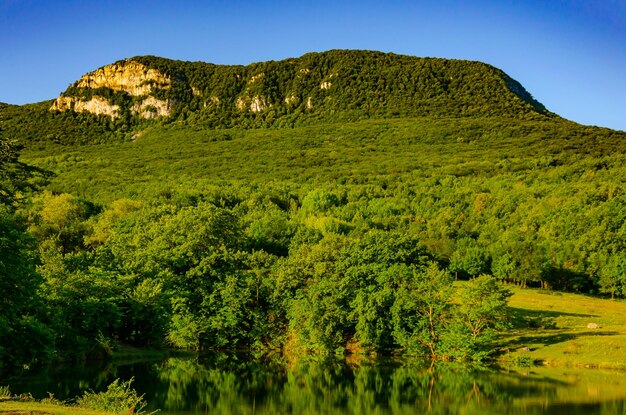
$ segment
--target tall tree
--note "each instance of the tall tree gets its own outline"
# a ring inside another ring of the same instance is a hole
[[[41,281],[35,270],[35,252],[32,240],[26,233],[22,221],[18,220],[15,214],[16,202],[19,198],[19,192],[30,186],[28,181],[31,176],[29,167],[18,161],[18,146],[0,135],[0,294],[0,357],[0,363],[17,364],[30,364],[46,358],[50,351],[51,334],[36,318],[42,307],[37,293]]]

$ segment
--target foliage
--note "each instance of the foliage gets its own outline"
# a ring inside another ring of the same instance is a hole
[[[611,300],[616,295],[624,296],[626,293],[626,254],[620,253],[621,254],[611,256],[605,260],[600,271],[600,277],[598,282],[600,286],[600,291],[611,295]]]
[[[7,206],[13,206],[24,193],[34,189],[37,183],[43,184],[48,173],[28,165],[19,160],[19,151],[23,148],[6,135],[0,127],[0,205]]]
[[[131,386],[134,378],[124,382],[118,378],[109,385],[106,391],[98,393],[91,391],[86,392],[75,401],[77,405],[83,407],[121,415],[132,414],[150,414],[144,411],[147,404],[144,399],[143,395],[139,395]]]
[[[402,351],[434,359],[483,360],[492,353],[505,326],[507,292],[495,282],[624,297],[626,135],[620,132],[578,125],[551,115],[500,71],[479,63],[403,57],[367,52],[333,51],[286,61],[231,67],[141,57],[136,59],[175,77],[175,86],[155,94],[178,102],[173,117],[166,120],[108,120],[83,114],[49,113],[49,103],[0,109],[2,127],[25,146],[18,160],[15,146],[8,143],[1,185],[7,195],[0,227],[2,285],[15,295],[0,299],[0,355],[15,348],[3,340],[19,336],[30,346],[14,353],[17,363],[47,359],[55,349],[63,356],[86,356],[118,344],[196,349],[298,349],[318,352],[391,353]],[[57,173],[43,192],[26,197],[21,162]],[[257,113],[236,109],[236,99],[263,95],[272,106]],[[144,133],[134,141],[124,140],[134,127]],[[452,279],[471,280],[459,290]],[[283,99],[292,93],[298,99],[290,105]],[[126,106],[128,97],[110,95]],[[75,88],[66,93],[88,94]]]
[[[446,350],[446,356],[456,360],[483,360],[493,353],[494,348],[491,343],[497,338],[497,331],[503,331],[509,327],[508,299],[513,293],[497,283],[494,277],[487,275],[482,275],[466,283],[459,293],[457,300],[459,304],[455,311],[449,330],[445,335],[444,346]]]
[[[413,272],[400,281],[396,300],[391,309],[391,317],[394,327],[394,336],[399,345],[411,352],[418,353],[434,360],[441,357],[442,336],[446,332],[452,309],[452,286],[449,274],[432,263],[428,268],[419,272]]]
[[[35,246],[33,238],[27,233],[22,220],[15,213],[18,193],[30,176],[25,165],[17,161],[17,149],[6,139],[0,136],[0,290],[1,294],[0,299],[0,365],[12,366],[17,365],[29,365],[49,358],[52,350],[50,346],[52,334],[39,318],[43,313],[43,305],[37,291],[42,279],[35,271],[36,257],[33,252]]]
[[[70,86],[62,95],[88,101],[95,95],[106,98],[110,103],[119,107],[119,117],[115,119],[84,113],[50,111],[52,101],[21,107],[11,106],[0,108],[7,127],[19,142],[50,141],[66,144],[111,142],[133,137],[132,131],[163,122],[176,122],[213,128],[248,127],[289,127],[320,122],[355,121],[366,118],[426,117],[490,117],[494,115],[537,120],[549,119],[553,116],[517,82],[497,68],[479,62],[431,58],[422,58],[369,51],[347,50],[332,50],[327,52],[306,54],[299,58],[256,63],[246,66],[231,66],[171,60],[152,56],[139,56],[130,59],[167,74],[173,80],[170,88],[153,90],[150,95],[161,100],[168,99],[172,104],[172,114],[164,120],[145,120],[131,110],[142,98],[103,87],[96,89],[79,87],[77,82]],[[251,111],[251,104],[254,100],[264,103],[260,111]]]

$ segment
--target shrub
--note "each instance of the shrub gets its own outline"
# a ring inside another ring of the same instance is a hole
[[[149,415],[157,411],[146,413],[144,410],[147,404],[142,395],[138,395],[136,391],[131,388],[131,384],[134,380],[134,377],[124,383],[118,378],[109,385],[106,391],[98,393],[92,391],[86,391],[82,397],[77,398],[77,406],[118,414],[139,414]]]

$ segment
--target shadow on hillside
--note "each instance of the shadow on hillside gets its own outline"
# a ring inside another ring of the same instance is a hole
[[[546,317],[550,318],[561,317],[585,317],[589,318],[598,317],[597,315],[588,314],[572,313],[556,311],[536,310],[531,310],[513,307],[509,307],[514,317],[520,317],[525,318]]]
[[[534,329],[545,329],[547,330],[558,329],[555,318],[559,317],[572,317],[591,318],[598,317],[597,315],[562,312],[557,311],[537,310],[531,310],[511,307],[510,309],[512,326],[517,329],[525,329],[529,328]]]
[[[617,335],[620,333],[613,331],[589,331],[573,333],[569,332],[549,333],[544,333],[528,336],[523,336],[512,339],[505,344],[505,347],[510,348],[519,348],[534,344],[541,344],[546,346],[588,336],[610,336]],[[533,347],[529,350],[532,351]]]

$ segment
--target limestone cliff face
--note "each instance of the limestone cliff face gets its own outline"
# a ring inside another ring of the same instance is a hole
[[[113,105],[105,98],[98,96],[94,96],[88,101],[81,100],[74,97],[67,97],[61,96],[52,105],[51,110],[64,111],[72,110],[76,112],[88,112],[97,115],[104,115],[114,119],[119,118],[119,113],[120,107],[117,105]]]
[[[85,75],[81,79],[74,83],[73,87],[84,89],[91,89],[106,88],[110,90],[127,94],[134,97],[146,97],[142,101],[135,104],[130,109],[131,114],[138,114],[143,118],[148,119],[171,115],[172,104],[171,100],[160,100],[150,95],[153,91],[171,89],[172,82],[171,78],[157,70],[146,66],[141,63],[128,59],[101,68]],[[80,97],[61,95],[52,105],[50,110],[61,111],[87,112],[97,115],[104,115],[113,119],[120,118],[120,106],[112,104],[104,97],[96,95],[87,100]]]
[[[251,97],[245,96],[237,99],[235,105],[238,110],[248,110],[252,112],[262,112],[267,108],[271,106],[266,101],[265,97],[261,96],[257,96]]]
[[[141,117],[147,119],[151,119],[162,116],[169,116],[171,112],[172,103],[168,100],[159,100],[151,96],[150,96],[141,102],[134,105],[131,110],[131,114],[140,114]]]
[[[141,63],[130,60],[127,60],[106,66],[85,75],[77,82],[77,86],[81,88],[89,88],[94,89],[103,87],[111,89],[115,91],[122,91],[134,96],[141,96],[148,95],[154,89],[169,89],[172,83],[171,78],[167,76],[155,69],[147,67]]]

